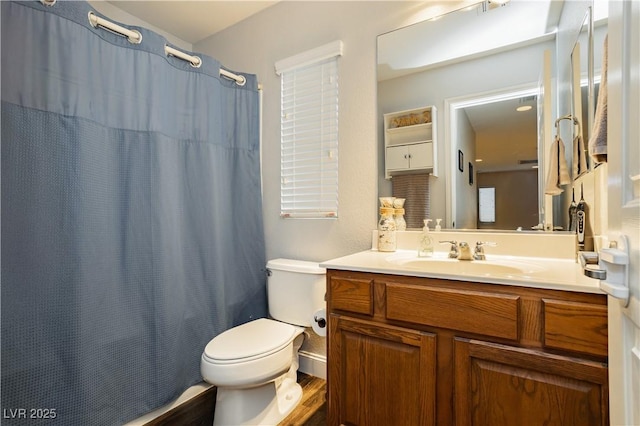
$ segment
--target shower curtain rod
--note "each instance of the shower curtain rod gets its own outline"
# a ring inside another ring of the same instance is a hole
[[[131,30],[114,23],[103,18],[99,17],[92,12],[89,12],[88,16],[90,24],[95,28],[100,27],[117,34],[126,37],[131,43],[138,44],[142,42],[142,34],[135,30]],[[170,55],[184,60],[189,62],[193,67],[197,68],[201,66],[202,62],[201,58],[197,56],[193,56],[165,44],[164,49],[166,55]],[[242,86],[246,83],[246,79],[244,76],[235,74],[229,71],[220,68],[219,73],[222,76],[234,80],[238,85]]]

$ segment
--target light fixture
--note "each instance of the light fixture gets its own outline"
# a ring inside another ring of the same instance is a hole
[[[485,13],[502,7],[507,6],[510,1],[511,0],[485,0],[480,3],[481,7],[482,8],[478,10],[482,13]]]
[[[516,111],[521,112],[528,111],[532,109],[532,106],[530,105],[524,105],[516,108]]]
[[[478,158],[474,160],[476,161],[474,162],[481,162],[484,160],[480,158]]]

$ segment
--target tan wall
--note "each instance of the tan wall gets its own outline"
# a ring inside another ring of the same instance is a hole
[[[478,229],[493,229],[514,230],[521,226],[523,230],[528,230],[538,223],[538,197],[537,190],[538,184],[537,169],[529,170],[481,173],[477,173],[478,188],[489,187],[496,187],[496,222],[491,224],[478,222]]]

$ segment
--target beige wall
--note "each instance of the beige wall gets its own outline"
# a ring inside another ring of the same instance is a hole
[[[496,195],[496,222],[492,224],[484,224],[478,223],[478,229],[489,229],[516,230],[519,226],[525,231],[538,224],[538,180],[537,169],[528,169],[530,170],[499,172],[477,173],[478,188],[495,187]]]
[[[458,159],[456,154],[456,167],[453,171],[457,177],[455,182],[456,204],[456,214],[452,226],[456,229],[474,229],[477,227],[478,209],[477,207],[478,203],[477,179],[474,175],[473,185],[469,185],[469,162],[473,163],[476,156],[476,143],[477,135],[470,123],[465,112],[461,109],[456,112],[457,116],[456,143],[457,147],[463,154],[463,171],[459,171]]]
[[[283,257],[315,261],[322,261],[370,248],[371,232],[377,225],[378,211],[379,142],[377,124],[376,83],[376,36],[424,18],[426,4],[413,2],[309,2],[283,1],[222,32],[196,44],[193,49],[213,56],[228,68],[257,74],[264,88],[263,119],[263,159],[264,217],[267,258]],[[280,187],[280,81],[274,70],[274,62],[338,39],[344,42],[344,53],[339,62],[340,111],[339,116],[339,215],[338,220],[283,219],[279,217]],[[439,10],[427,9],[426,16],[440,14]]]

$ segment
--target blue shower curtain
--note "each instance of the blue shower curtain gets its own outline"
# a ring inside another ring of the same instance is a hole
[[[209,340],[229,327],[266,315],[264,234],[262,221],[259,160],[258,94],[255,76],[247,75],[244,87],[219,75],[220,63],[203,55],[201,68],[164,53],[165,38],[139,27],[143,42],[134,45],[125,38],[89,24],[87,3],[60,1],[49,7],[38,2],[2,2],[1,6],[2,56],[1,270],[2,424],[27,424],[24,417],[54,417],[50,424],[71,425],[120,425],[169,402],[189,386],[201,381],[199,367],[201,352]]]

